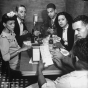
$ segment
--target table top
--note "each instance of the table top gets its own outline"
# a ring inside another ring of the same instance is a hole
[[[21,71],[23,76],[26,76],[37,75],[37,67],[38,63],[37,62],[33,63],[29,63],[30,60],[32,60],[31,56],[32,58],[32,49],[31,49],[29,50],[28,50],[24,52],[21,53],[21,57],[20,66],[20,71]],[[59,70],[54,64],[52,65],[51,65],[45,68],[43,72],[44,75],[56,75],[61,74],[61,70]]]
[[[38,63],[35,62],[35,63],[29,63],[30,60],[33,62],[32,59],[32,49],[30,49],[24,52],[21,52],[21,56],[20,67],[20,71],[21,71],[23,76],[36,75],[37,75],[37,69]],[[58,74],[56,75],[61,74],[61,70],[60,70],[53,64],[51,65],[50,65],[43,70],[43,75],[55,75]],[[48,43],[49,39],[49,36],[42,40],[43,41],[43,45],[44,44]],[[63,47],[62,46],[60,42],[59,41],[58,45],[57,42],[55,46]],[[55,37],[54,40],[58,40],[60,41],[60,37],[59,39],[56,35],[56,37],[54,36]],[[32,44],[32,46],[35,46],[35,44]],[[27,43],[30,45],[30,42]],[[56,42],[57,41],[55,41],[55,42]]]

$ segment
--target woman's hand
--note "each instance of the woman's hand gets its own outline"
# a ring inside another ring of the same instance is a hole
[[[51,34],[55,33],[54,32],[54,29],[50,28],[49,27],[47,31]]]
[[[22,48],[17,51],[19,52],[25,51],[31,48],[31,46],[26,46]]]

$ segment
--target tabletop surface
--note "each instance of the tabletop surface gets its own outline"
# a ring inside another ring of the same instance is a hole
[[[37,67],[38,63],[37,62],[31,63],[28,62],[33,59],[31,58],[32,56],[32,50],[31,49],[29,50],[21,53],[20,69],[20,71],[21,71],[23,76],[33,75],[37,75]],[[44,75],[51,75],[60,74],[61,72],[54,64],[52,65],[51,65],[45,68],[45,70],[43,72]]]
[[[33,49],[30,49],[24,52],[21,52],[21,57],[20,66],[20,70],[24,76],[31,75],[37,75],[37,69],[38,63],[34,62],[36,63],[29,63],[30,59],[32,62],[32,54],[33,50],[32,52]],[[51,75],[60,74],[61,72],[61,70],[60,70],[53,64],[54,65],[50,65],[44,69],[43,74],[46,75]],[[45,43],[45,44],[49,41],[49,37],[48,37],[44,39],[43,38],[43,43]],[[62,47],[61,43],[60,42],[55,45],[61,47]],[[58,40],[58,38],[56,39],[55,37],[54,41],[55,39]],[[35,46],[35,44],[32,45]]]

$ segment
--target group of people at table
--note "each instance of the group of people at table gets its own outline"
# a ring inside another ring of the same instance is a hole
[[[37,68],[38,74],[38,83],[31,85],[28,87],[26,88],[35,88],[39,87],[44,88],[88,88],[88,48],[88,38],[87,40],[88,34],[88,17],[84,15],[80,15],[78,16],[73,20],[70,14],[69,14],[65,12],[61,12],[57,14],[56,7],[53,3],[49,3],[46,8],[48,16],[49,17],[47,21],[43,23],[41,30],[34,30],[32,34],[28,31],[24,23],[24,19],[26,15],[26,9],[24,5],[17,6],[16,9],[15,14],[14,12],[10,12],[3,15],[2,18],[1,25],[2,25],[0,30],[2,30],[0,36],[0,50],[4,61],[8,61],[10,67],[12,71],[16,70],[16,68],[19,62],[19,57],[21,52],[24,51],[25,51],[31,48],[31,46],[28,46],[22,47],[24,41],[28,39],[31,39],[32,35],[36,36],[40,36],[43,38],[44,38],[49,35],[56,35],[62,39],[60,41],[67,51],[69,51],[69,55],[65,56],[63,54],[56,50],[53,51],[53,61],[56,66],[65,74],[60,77],[59,77],[54,81],[44,78],[43,74],[42,72],[44,68],[44,64],[41,59],[38,64],[38,70]],[[77,37],[77,39],[74,43],[74,35],[78,36]],[[58,48],[58,45],[57,46]]]

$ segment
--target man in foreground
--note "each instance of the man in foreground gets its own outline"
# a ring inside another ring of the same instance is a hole
[[[44,77],[42,72],[44,68],[44,64],[41,59],[40,63],[39,61],[38,70],[37,68],[38,72],[38,84],[33,84],[34,85],[32,85],[27,88],[39,88],[38,85],[39,83],[39,86],[42,88],[88,88],[88,39],[86,38],[82,38],[84,39],[80,39],[74,44],[72,52],[73,58],[77,59],[76,60],[74,64],[73,63],[75,70],[76,71],[72,71],[72,72],[57,78],[55,81],[49,79],[45,79],[45,77]]]
[[[77,39],[75,40],[78,40],[82,38],[88,38],[88,17],[84,15],[79,15],[79,16],[75,18],[73,23],[72,26],[75,31],[75,35]],[[64,75],[65,74],[69,72],[74,70],[75,69],[73,64],[75,61],[75,59],[71,57],[73,57],[71,54],[67,56],[62,55],[59,51],[54,51],[54,54],[53,55],[55,59],[58,64],[57,64],[59,69],[63,70]],[[72,53],[72,51],[69,52]],[[60,63],[61,63],[61,64],[60,65]]]

